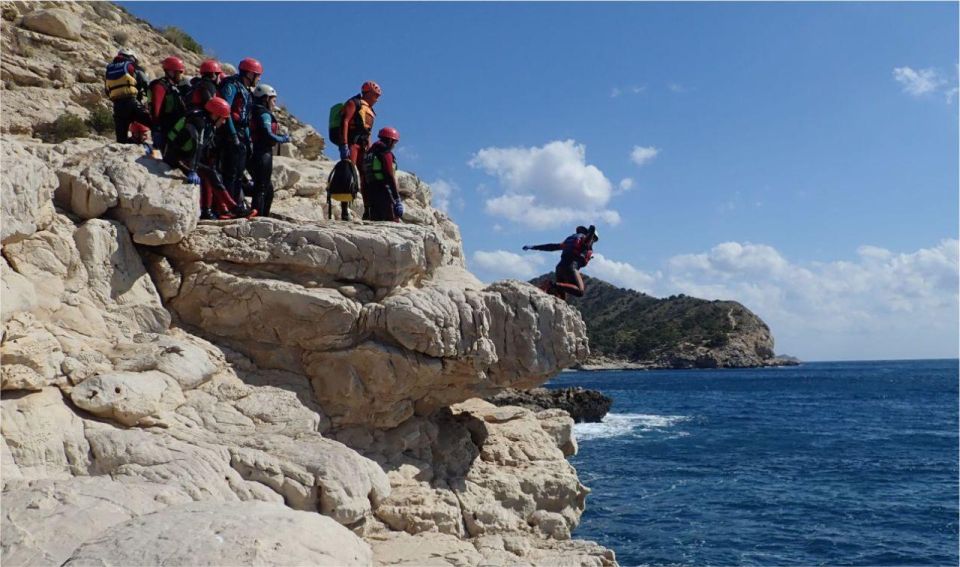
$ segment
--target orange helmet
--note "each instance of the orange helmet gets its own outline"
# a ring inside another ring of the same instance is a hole
[[[231,109],[229,104],[223,98],[217,97],[213,97],[206,103],[204,107],[206,111],[215,117],[220,118],[228,118],[231,114]]]
[[[221,74],[222,70],[220,65],[217,61],[212,59],[209,59],[202,62],[199,68],[199,72],[201,75],[209,73]]]
[[[379,96],[382,92],[380,86],[375,82],[371,81],[367,81],[362,84],[361,89],[361,93],[373,92]]]
[[[400,138],[399,132],[395,128],[391,127],[384,127],[379,131],[378,136],[381,139],[393,140],[394,142],[398,142]]]
[[[185,72],[185,66],[183,62],[179,57],[171,56],[164,59],[161,64],[162,68],[165,72]]]

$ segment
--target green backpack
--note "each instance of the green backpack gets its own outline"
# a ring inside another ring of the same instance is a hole
[[[346,103],[345,101],[334,105],[330,108],[328,130],[328,142],[334,145],[338,145],[342,139],[343,132],[342,131],[343,109]],[[357,95],[347,100],[356,100],[355,105],[356,103],[358,110],[360,97]]]

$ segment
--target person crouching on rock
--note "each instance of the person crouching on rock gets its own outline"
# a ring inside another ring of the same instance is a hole
[[[252,154],[247,164],[253,178],[253,188],[252,205],[258,212],[260,216],[269,216],[274,194],[274,188],[272,183],[273,149],[277,144],[288,143],[291,137],[279,134],[279,124],[273,113],[276,104],[277,92],[272,86],[261,83],[253,90],[254,106],[251,124]]]
[[[203,109],[193,109],[175,123],[168,133],[166,150],[162,159],[168,164],[181,170],[186,174],[188,183],[200,185],[201,219],[205,220],[228,219],[245,216],[249,218],[258,214],[255,209],[247,213],[232,199],[224,184],[223,177],[217,169],[218,160],[218,146],[223,144],[224,133],[226,129],[224,125],[230,116],[231,110],[229,105],[224,99],[216,97],[209,100]]]
[[[588,228],[578,226],[575,233],[567,238],[561,243],[544,244],[531,246],[527,245],[523,246],[523,250],[553,251],[562,250],[560,262],[556,265],[555,272],[556,282],[547,282],[542,289],[552,295],[565,299],[567,292],[579,298],[585,294],[585,285],[579,270],[585,267],[592,257],[592,247],[599,239],[598,232],[593,224]]]
[[[365,209],[369,209],[369,220],[378,221],[390,221],[399,222],[403,215],[403,205],[398,190],[398,184],[396,178],[397,162],[392,150],[400,140],[399,132],[393,127],[383,127],[378,134],[379,141],[371,146],[364,157],[364,171],[363,180],[367,187],[364,199],[369,199],[369,204],[365,201],[364,205]]]

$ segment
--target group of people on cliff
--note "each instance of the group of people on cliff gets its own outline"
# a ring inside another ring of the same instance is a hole
[[[275,112],[277,95],[275,88],[260,82],[264,67],[254,58],[245,58],[238,64],[236,74],[226,77],[219,62],[209,59],[202,62],[197,76],[187,80],[185,64],[175,55],[162,60],[163,76],[149,83],[134,51],[123,48],[106,68],[105,90],[113,104],[117,141],[123,143],[145,143],[148,135],[153,139],[149,152],[159,151],[167,164],[183,171],[189,183],[200,185],[201,219],[211,220],[270,215],[274,192],[272,181],[273,153],[277,145],[291,142],[289,134],[281,134]],[[362,198],[365,220],[399,221],[404,213],[396,176],[397,162],[393,150],[399,141],[399,132],[390,126],[380,129],[376,143],[370,144],[376,115],[373,108],[383,92],[377,82],[365,81],[358,94],[331,107],[328,140],[337,145],[341,161],[335,166],[328,191],[328,205],[332,217],[331,193],[341,204],[341,218],[348,219],[348,205],[359,191]],[[555,281],[546,281],[541,287],[545,292],[565,299],[567,294],[582,298],[586,287],[579,271],[591,261],[593,244],[600,240],[595,226],[577,226],[575,233],[558,243],[524,246],[524,250],[561,251],[561,258],[555,269]],[[334,190],[335,180],[352,176],[357,182],[345,184],[351,188]],[[249,187],[253,202],[248,205],[244,194]],[[252,178],[252,183],[245,179],[245,170]]]
[[[226,76],[220,63],[212,58],[202,62],[195,77],[187,79],[185,63],[173,55],[162,60],[163,77],[150,81],[140,65],[135,51],[122,47],[105,71],[105,93],[112,102],[117,142],[145,144],[152,155],[160,154],[164,162],[184,173],[188,182],[200,186],[201,219],[211,220],[270,215],[274,192],[272,180],[273,156],[277,146],[291,141],[289,134],[281,133],[276,115],[277,90],[261,81],[263,66],[254,58],[241,60],[234,75]],[[380,129],[377,143],[370,144],[375,115],[373,108],[382,92],[377,82],[367,81],[361,87],[360,93],[331,109],[330,141],[337,144],[341,162],[348,162],[358,177],[357,189],[363,198],[365,220],[399,221],[404,213],[396,177],[397,163],[393,150],[399,140],[399,132],[390,126]],[[348,203],[355,195],[338,195],[346,219]]]

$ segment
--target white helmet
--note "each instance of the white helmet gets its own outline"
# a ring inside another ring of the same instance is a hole
[[[134,50],[126,47],[119,48],[118,55],[126,57],[132,59],[137,62],[138,56]]]
[[[271,86],[267,84],[261,83],[256,86],[253,92],[253,96],[256,98],[269,97],[276,97],[277,93],[275,89]]]

